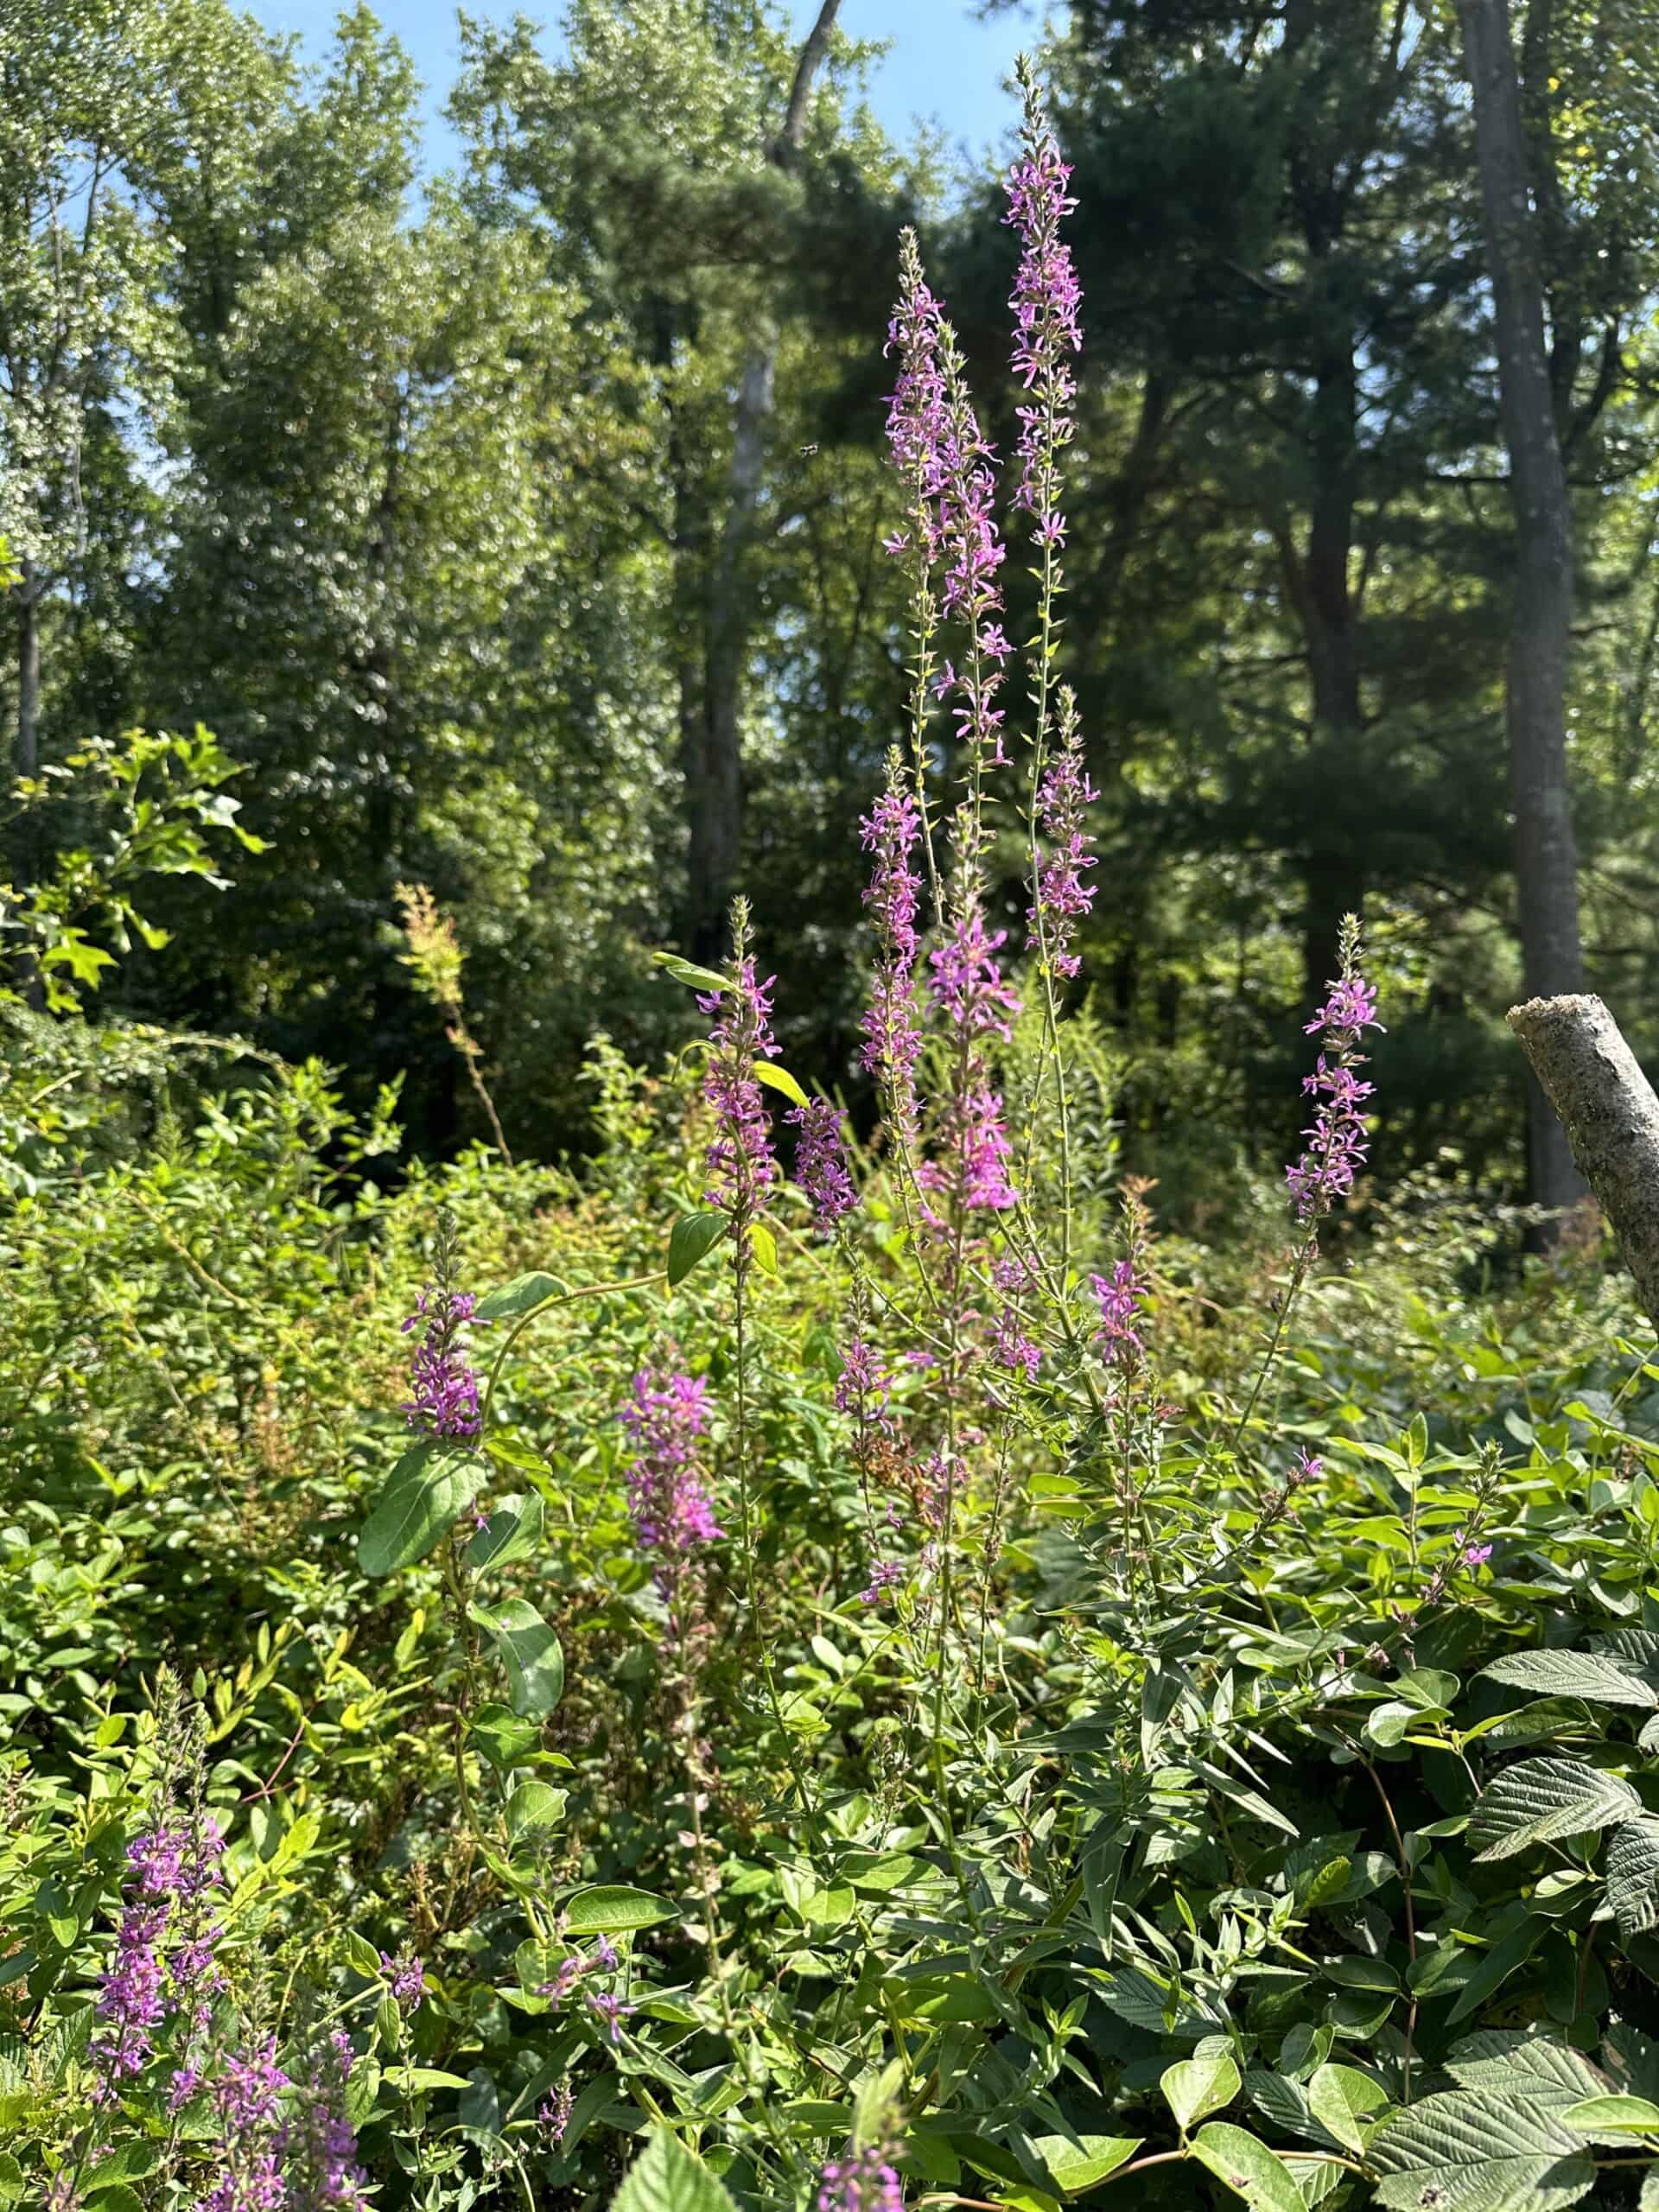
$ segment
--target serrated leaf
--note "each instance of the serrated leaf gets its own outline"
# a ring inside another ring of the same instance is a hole
[[[654,2132],[644,2152],[631,2166],[613,2202],[610,2212],[735,2212],[732,2199],[718,2178],[667,2130]]]
[[[569,1294],[569,1286],[556,1277],[541,1271],[534,1271],[520,1275],[479,1300],[474,1319],[484,1323],[504,1319],[520,1319],[555,1299]]]
[[[1647,1815],[1620,1826],[1611,1840],[1606,1859],[1606,1890],[1621,1933],[1626,1942],[1652,1930],[1659,1923],[1659,1818]]]
[[[1442,2212],[1547,2212],[1577,2202],[1594,2186],[1595,2169],[1580,2139],[1563,2128],[1549,2104],[1524,2095],[1460,2090],[1427,2097],[1392,2117],[1372,2138],[1368,2156],[1379,2178],[1377,2201],[1401,2212],[1419,2212],[1425,2196]]]
[[[804,1109],[808,1104],[807,1097],[796,1078],[779,1063],[757,1059],[753,1064],[753,1071],[756,1080],[785,1096],[794,1105]]]
[[[358,1538],[358,1561],[363,1573],[380,1580],[425,1557],[448,1532],[477,1493],[484,1475],[480,1463],[470,1454],[423,1440],[401,1458]]]
[[[1243,2198],[1252,2212],[1303,2212],[1303,2200],[1292,2170],[1268,2146],[1247,2131],[1228,2123],[1211,2121],[1200,2129],[1192,2144],[1193,2154],[1232,2191]]]
[[[1196,2120],[1224,2108],[1240,2092],[1243,2078],[1231,2056],[1224,2052],[1212,2057],[1198,2056],[1173,2063],[1160,2075],[1160,2088],[1184,2134]]]
[[[569,1901],[563,1916],[564,1929],[571,1935],[624,1932],[652,1926],[677,1917],[674,1906],[667,1900],[655,1894],[624,1886],[599,1885],[579,1891]]]
[[[1659,1691],[1610,1655],[1586,1651],[1535,1650],[1508,1654],[1481,1671],[1486,1677],[1539,1696],[1575,1698],[1590,1701],[1638,1707],[1650,1711],[1659,1707]]]
[[[563,1685],[563,1656],[557,1637],[534,1607],[523,1599],[512,1597],[490,1608],[469,1606],[469,1616],[486,1632],[507,1676],[510,1704],[514,1713],[524,1718],[541,1718],[552,1712],[559,1702]]]
[[[485,1527],[476,1531],[467,1548],[467,1563],[475,1571],[501,1567],[535,1554],[540,1548],[544,1527],[544,1503],[538,1491],[507,1497],[490,1516]]]
[[[1052,2134],[1034,2138],[1032,2146],[1054,2184],[1064,2194],[1073,2194],[1094,2187],[1132,2158],[1145,2139],[1084,2134],[1074,2138]]]
[[[725,1235],[728,1225],[727,1215],[716,1210],[707,1210],[678,1216],[671,1229],[666,1273],[671,1288],[682,1282]]]
[[[1643,1809],[1636,1792],[1621,1778],[1573,1759],[1557,1758],[1527,1760],[1499,1774],[1473,1808],[1467,1833],[1471,1842],[1478,1846],[1478,1860],[1491,1861],[1512,1856],[1537,1843],[1630,1820]]]
[[[1361,2123],[1371,2120],[1389,2104],[1387,2094],[1374,2079],[1355,2068],[1339,2063],[1327,2063],[1318,2069],[1307,2086],[1310,2113],[1336,2139],[1357,2155],[1363,2155],[1370,2130]]]

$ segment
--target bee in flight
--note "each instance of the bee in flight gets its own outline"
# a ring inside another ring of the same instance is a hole
[[[798,457],[804,459],[815,456],[818,451],[818,445],[814,443],[802,445],[798,449]]]

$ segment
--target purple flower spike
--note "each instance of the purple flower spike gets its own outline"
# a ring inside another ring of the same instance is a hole
[[[792,1109],[785,1119],[800,1131],[796,1160],[796,1178],[811,1200],[817,1225],[827,1233],[832,1232],[841,1219],[857,1207],[858,1200],[846,1163],[839,1112],[828,1100],[812,1099],[805,1107]]]
[[[707,1385],[700,1377],[642,1370],[633,1376],[630,1400],[619,1415],[632,1442],[635,1457],[627,1478],[631,1510],[640,1548],[658,1554],[668,1567],[724,1535],[716,1520],[699,1455],[708,1421]]]
[[[1144,1357],[1145,1349],[1139,1328],[1147,1287],[1139,1278],[1130,1260],[1118,1261],[1109,1276],[1096,1274],[1090,1281],[1102,1315],[1096,1339],[1109,1364],[1127,1367],[1137,1365]]]
[[[1331,985],[1328,1001],[1305,1027],[1305,1033],[1325,1033],[1314,1072],[1303,1079],[1303,1092],[1315,1102],[1312,1123],[1302,1132],[1309,1142],[1302,1157],[1286,1170],[1289,1197],[1297,1221],[1312,1228],[1351,1190],[1368,1154],[1363,1103],[1373,1094],[1374,1085],[1359,1078],[1356,1071],[1366,1063],[1357,1047],[1364,1028],[1383,1027],[1377,1019],[1376,991],[1358,971],[1358,925],[1351,916],[1344,920],[1341,940],[1342,973]]]
[[[475,1313],[476,1298],[441,1285],[429,1285],[420,1294],[416,1312],[402,1324],[404,1334],[425,1325],[410,1363],[410,1396],[401,1408],[410,1428],[435,1440],[476,1438],[481,1429],[479,1377],[467,1357],[461,1332]]]
[[[212,2090],[221,2127],[219,2178],[202,2202],[201,2212],[277,2212],[288,2197],[283,2157],[283,2133],[278,2125],[278,2093],[290,2082],[276,2063],[275,2037],[267,2037],[245,2055],[230,2054]]]
[[[1077,204],[1066,190],[1071,170],[1062,160],[1044,115],[1039,86],[1022,67],[1020,79],[1024,105],[1021,156],[1008,171],[1007,223],[1019,234],[1021,251],[1011,304],[1015,319],[1014,372],[1032,397],[1017,410],[1021,426],[1018,448],[1020,473],[1014,504],[1030,513],[1039,543],[1055,547],[1064,542],[1065,518],[1058,510],[1058,450],[1071,439],[1076,381],[1071,361],[1083,344],[1077,318],[1082,296],[1069,247],[1059,236],[1062,220]]]
[[[816,2212],[903,2212],[903,2192],[897,2171],[892,2162],[892,2145],[870,2145],[842,2160],[829,2162],[823,2169]]]
[[[1081,962],[1071,948],[1078,921],[1093,907],[1094,888],[1084,880],[1084,873],[1096,865],[1088,843],[1085,809],[1099,798],[1086,775],[1074,701],[1065,689],[1059,697],[1061,745],[1043,778],[1037,794],[1038,823],[1043,850],[1038,874],[1036,899],[1028,914],[1027,949],[1042,949],[1054,973],[1069,980],[1078,973]]]
[[[283,2136],[288,2168],[285,2212],[361,2212],[369,2177],[358,2162],[355,2133],[346,2112],[346,2100],[354,2056],[349,2037],[335,2028],[312,2058],[296,2120]]]
[[[425,1993],[424,1966],[419,1957],[405,1947],[395,1955],[381,1951],[380,1955],[381,1970],[388,1980],[393,1998],[402,2009],[410,2012],[420,2005]]]
[[[913,988],[919,947],[916,923],[922,883],[914,866],[922,826],[918,802],[899,785],[897,758],[890,765],[888,787],[860,826],[864,849],[875,856],[872,880],[863,897],[879,931],[880,945],[870,1005],[862,1020],[864,1068],[882,1085],[890,1133],[903,1147],[913,1143],[918,1125],[914,1071],[922,1048]]]
[[[708,1206],[726,1211],[741,1228],[757,1215],[777,1173],[770,1145],[770,1128],[754,1071],[756,1061],[772,1057],[777,1049],[770,1029],[771,995],[776,978],[758,982],[753,959],[742,950],[747,913],[739,906],[734,984],[725,990],[699,995],[697,1002],[703,1014],[716,1017],[711,1033],[703,1093],[716,1118],[716,1132],[705,1158],[709,1180],[703,1197]]]

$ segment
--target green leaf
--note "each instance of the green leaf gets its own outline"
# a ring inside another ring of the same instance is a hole
[[[1374,2116],[1389,2104],[1387,2094],[1375,2080],[1357,2069],[1339,2063],[1327,2063],[1318,2069],[1308,2084],[1309,2107],[1313,2115],[1338,2142],[1358,2155],[1363,2155],[1370,2131],[1360,2123]]]
[[[1482,2088],[1431,2095],[1397,2113],[1373,2136],[1368,2161],[1381,2177],[1376,2192],[1379,2202],[1399,2212],[1419,2212],[1426,2195],[1440,2212],[1545,2212],[1575,2203],[1594,2187],[1596,2171],[1580,2139],[1562,2126],[1548,2102],[1525,2094]]]
[[[677,1287],[723,1237],[728,1226],[728,1217],[719,1211],[710,1210],[680,1215],[671,1229],[667,1264],[667,1277],[670,1287]]]
[[[756,1221],[750,1225],[748,1231],[750,1248],[756,1263],[766,1276],[776,1278],[779,1270],[776,1241],[771,1229],[763,1222]]]
[[[515,1840],[529,1831],[558,1826],[563,1817],[568,1801],[568,1792],[534,1780],[518,1784],[511,1794],[505,1808],[508,1830]]]
[[[1528,1916],[1480,1958],[1458,1997],[1449,2018],[1452,2024],[1471,2016],[1532,1954],[1548,1930],[1548,1923],[1539,1916]]]
[[[1034,2138],[1032,2146],[1057,2188],[1067,2196],[1091,2188],[1128,2162],[1141,2146],[1143,2138],[1084,2134],[1076,2137],[1049,2135]]]
[[[363,1573],[380,1580],[425,1557],[448,1533],[477,1492],[482,1479],[481,1464],[471,1455],[423,1440],[403,1455],[358,1538],[358,1560]]]
[[[1193,2154],[1230,2190],[1244,2198],[1251,2212],[1304,2212],[1303,2199],[1292,2171],[1269,2147],[1243,2129],[1224,2122],[1210,2122],[1201,2128],[1192,2145]]]
[[[734,2212],[734,2202],[718,2178],[667,2130],[654,2132],[643,2154],[632,2164],[612,2205],[611,2212]]]
[[[346,1948],[349,1962],[357,1972],[371,1979],[378,1979],[382,1971],[379,1953],[376,1946],[354,1931],[347,1933]]]
[[[556,1299],[568,1294],[569,1286],[553,1275],[537,1270],[518,1276],[503,1287],[486,1294],[476,1306],[475,1319],[480,1322],[521,1319]]]
[[[470,1732],[481,1752],[500,1771],[524,1763],[539,1748],[542,1732],[534,1722],[518,1718],[505,1705],[492,1704],[480,1707],[472,1716]]]
[[[0,2204],[10,2204],[22,2196],[25,2185],[23,2174],[18,2161],[10,2153],[0,2152]]]
[[[490,1516],[486,1527],[477,1531],[469,1543],[467,1556],[468,1563],[475,1571],[501,1567],[522,1559],[533,1556],[541,1546],[544,1522],[544,1505],[538,1491],[507,1497]]]
[[[1508,1655],[1482,1670],[1484,1676],[1541,1697],[1562,1697],[1659,1710],[1659,1691],[1611,1656],[1599,1653],[1560,1650],[1529,1650]]]
[[[1659,2131],[1659,2106],[1638,2095],[1609,2094],[1588,2098],[1560,2112],[1561,2125],[1580,2133],[1597,2135],[1650,2134]]]
[[[808,1103],[806,1096],[796,1078],[778,1063],[758,1059],[753,1064],[755,1080],[783,1094],[796,1106],[804,1109]]]
[[[723,995],[732,989],[731,979],[671,954],[658,951],[652,954],[652,962],[672,979],[702,993],[718,992]]]
[[[1630,1820],[1643,1810],[1635,1790],[1620,1778],[1573,1759],[1554,1757],[1525,1761],[1500,1773],[1474,1806],[1467,1834],[1480,1861],[1511,1857],[1537,1843]]]
[[[1243,2077],[1230,2054],[1223,2053],[1212,2057],[1197,2056],[1172,2063],[1161,2075],[1159,2086],[1184,2135],[1196,2120],[1224,2108],[1240,2093]]]
[[[564,1909],[563,1925],[569,1935],[624,1932],[645,1928],[678,1917],[670,1901],[652,1893],[621,1886],[595,1886],[576,1892]]]
[[[489,1635],[509,1681],[509,1700],[513,1712],[522,1717],[541,1718],[552,1712],[558,1703],[563,1688],[563,1656],[556,1636],[536,1610],[523,1599],[512,1598],[492,1608],[469,1606],[469,1615]]]
[[[1606,1861],[1607,1894],[1624,1941],[1649,1933],[1659,1923],[1659,1819],[1648,1815],[1619,1827],[1610,1842]]]

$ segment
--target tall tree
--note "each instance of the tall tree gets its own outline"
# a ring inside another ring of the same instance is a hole
[[[1573,523],[1557,424],[1558,395],[1570,398],[1572,366],[1553,385],[1529,172],[1528,142],[1508,0],[1458,0],[1473,102],[1484,232],[1491,281],[1501,412],[1514,518],[1513,609],[1506,682],[1506,715],[1517,903],[1525,993],[1529,996],[1575,993],[1582,984],[1577,856],[1567,754],[1566,698],[1573,601]],[[1559,1210],[1584,1194],[1564,1132],[1535,1077],[1529,1079],[1529,1187],[1535,1202]]]

